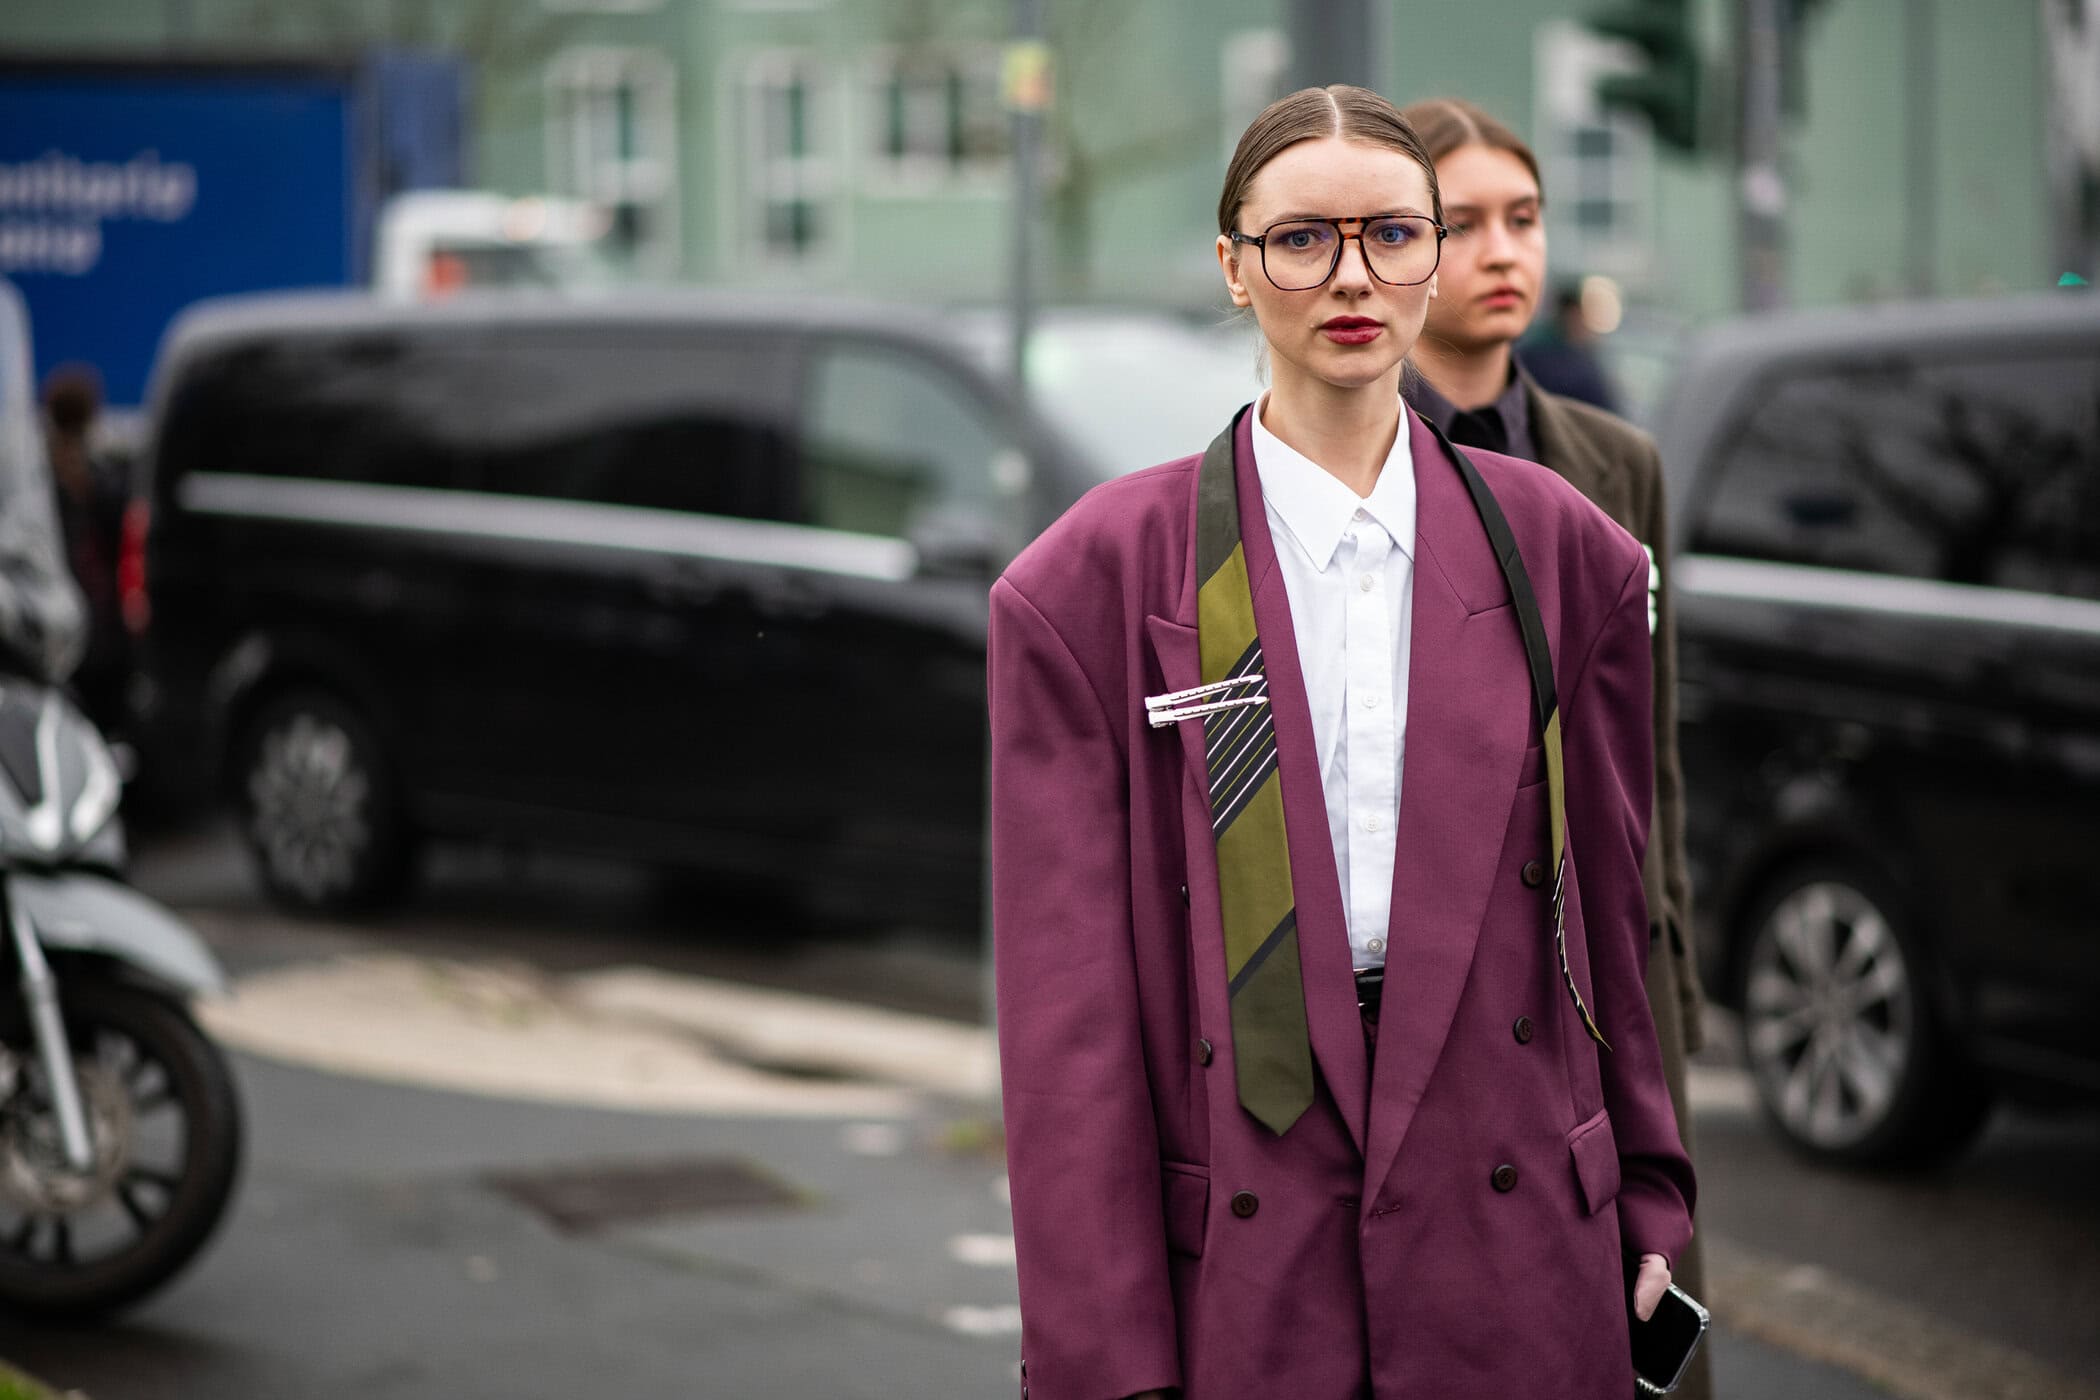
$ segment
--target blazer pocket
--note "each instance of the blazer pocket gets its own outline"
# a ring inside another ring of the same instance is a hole
[[[1588,1214],[1596,1215],[1620,1193],[1621,1171],[1615,1139],[1607,1111],[1601,1110],[1569,1133],[1568,1142],[1577,1178]]]
[[[1162,1161],[1162,1183],[1166,1238],[1171,1251],[1192,1257],[1202,1256],[1206,1229],[1210,1183],[1208,1168],[1200,1165]]]

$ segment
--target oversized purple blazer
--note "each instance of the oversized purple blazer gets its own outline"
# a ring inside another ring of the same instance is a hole
[[[1034,1400],[1104,1400],[1178,1386],[1188,1400],[1521,1397],[1622,1400],[1632,1394],[1620,1250],[1675,1256],[1689,1239],[1693,1181],[1667,1094],[1643,980],[1648,945],[1642,867],[1653,785],[1647,559],[1633,539],[1550,470],[1492,453],[1471,454],[1506,513],[1529,569],[1554,657],[1564,733],[1571,873],[1567,917],[1569,961],[1612,1049],[1588,1041],[1561,983],[1549,923],[1550,882],[1526,882],[1526,863],[1548,860],[1543,759],[1520,634],[1505,582],[1457,469],[1410,412],[1418,507],[1407,721],[1384,1010],[1375,1056],[1367,1056],[1297,646],[1243,418],[1236,449],[1242,535],[1272,695],[1318,1099],[1280,1138],[1238,1106],[1200,725],[1151,730],[1143,698],[1200,683],[1193,549],[1198,458],[1186,458],[1096,487],[1015,561],[992,591],[990,674],[995,950],[1004,1105],[1023,1323],[1023,1389]]]

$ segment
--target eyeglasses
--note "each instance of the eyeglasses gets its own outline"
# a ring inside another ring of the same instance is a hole
[[[1271,224],[1259,237],[1230,230],[1229,240],[1261,249],[1264,273],[1279,290],[1309,290],[1323,285],[1337,268],[1345,241],[1358,240],[1371,275],[1390,285],[1407,286],[1423,283],[1436,272],[1446,228],[1423,216],[1361,216],[1348,218],[1293,219]],[[1354,232],[1344,232],[1343,225],[1357,225]]]

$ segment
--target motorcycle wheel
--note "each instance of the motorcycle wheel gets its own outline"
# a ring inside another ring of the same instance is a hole
[[[179,1004],[147,989],[93,977],[76,969],[61,985],[62,1011],[96,1146],[94,1167],[84,1175],[65,1168],[54,1108],[18,997],[0,1016],[0,1042],[13,1062],[12,1082],[0,1086],[0,1308],[43,1317],[91,1317],[127,1305],[166,1282],[192,1259],[218,1225],[235,1183],[243,1129],[238,1100],[226,1061]]]

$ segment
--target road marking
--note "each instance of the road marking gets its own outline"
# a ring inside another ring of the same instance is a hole
[[[1686,1097],[1694,1119],[1709,1117],[1748,1117],[1754,1113],[1757,1101],[1754,1080],[1748,1071],[1737,1068],[1694,1063],[1687,1067]]]
[[[2061,1374],[2031,1356],[1970,1333],[1941,1318],[1878,1295],[1817,1266],[1784,1261],[1722,1237],[1705,1236],[1707,1299],[1717,1322],[1728,1329],[1817,1362],[1843,1368],[1904,1400],[2100,1400],[2100,1390]]]
[[[900,1155],[907,1145],[906,1134],[898,1124],[891,1122],[864,1122],[847,1124],[841,1131],[841,1143],[845,1150],[855,1155],[869,1157],[892,1157]]]
[[[1010,1234],[960,1234],[950,1238],[947,1245],[949,1255],[959,1262],[977,1267],[996,1268],[1013,1266],[1016,1260],[1015,1242]]]
[[[947,1309],[941,1316],[941,1322],[951,1330],[968,1336],[989,1337],[1016,1335],[1021,1331],[1021,1316],[1018,1304],[958,1305]]]

